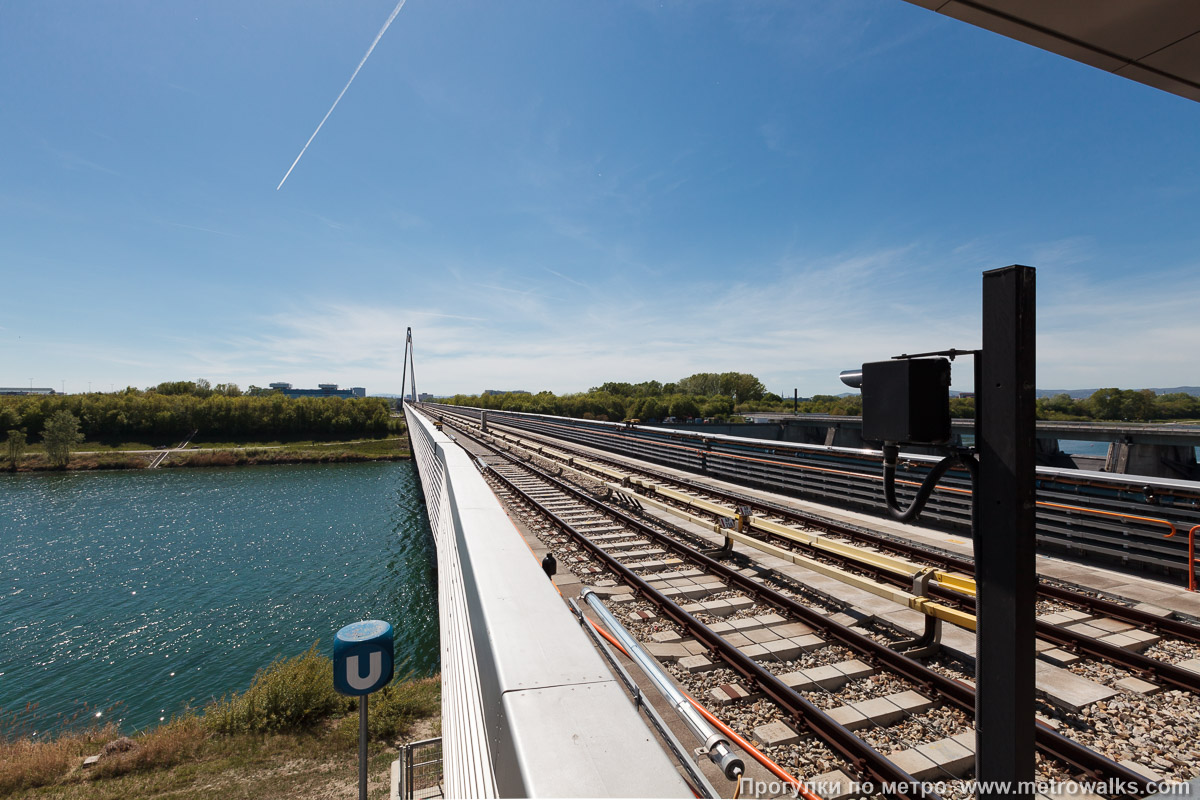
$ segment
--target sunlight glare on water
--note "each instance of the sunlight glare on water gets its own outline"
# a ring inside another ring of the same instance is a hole
[[[21,475],[0,476],[0,718],[36,702],[38,730],[77,714],[113,716],[128,730],[156,722],[188,704],[198,708],[212,698],[247,687],[256,670],[278,657],[299,654],[319,639],[321,651],[331,651],[334,633],[345,624],[367,618],[387,619],[395,628],[397,673],[431,674],[437,670],[437,617],[433,549],[412,463],[387,463]]]

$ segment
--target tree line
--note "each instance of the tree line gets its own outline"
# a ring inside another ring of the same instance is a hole
[[[767,394],[764,386],[755,376],[743,373],[700,373],[672,382],[647,381],[639,383],[607,382],[580,393],[557,395],[546,390],[535,394],[525,392],[494,392],[481,395],[456,395],[446,401],[452,404],[490,409],[549,414],[599,420],[653,419],[725,418],[734,413],[737,404],[762,400]]]
[[[768,392],[755,376],[743,373],[700,373],[674,382],[645,381],[640,383],[606,382],[585,392],[556,395],[551,392],[496,392],[479,395],[456,395],[446,400],[452,404],[489,409],[538,413],[613,421],[635,419],[660,421],[670,416],[680,421],[697,418],[721,420],[754,412],[792,412],[852,416],[862,415],[861,395],[817,395],[797,402]],[[1184,393],[1156,395],[1153,391],[1109,388],[1097,390],[1089,398],[1075,399],[1066,394],[1037,398],[1037,419],[1069,421],[1143,421],[1177,419],[1200,419],[1200,397]],[[974,418],[973,397],[950,398],[950,412],[954,418]]]
[[[1104,388],[1096,391],[1086,398],[1073,398],[1065,393],[1036,399],[1036,414],[1038,419],[1064,421],[1129,421],[1146,422],[1156,420],[1200,419],[1200,397],[1184,393],[1155,394],[1152,390],[1126,390],[1115,388]],[[799,412],[844,415],[861,415],[861,395],[852,395],[843,397],[819,395],[799,403]],[[768,397],[758,402],[737,405],[736,413],[755,411],[792,411],[792,400]],[[975,414],[975,402],[973,397],[951,397],[950,402],[951,416],[955,418],[973,418]]]
[[[0,431],[21,431],[31,442],[40,441],[47,422],[59,412],[67,412],[78,421],[78,430],[90,441],[106,443],[136,442],[163,444],[181,440],[196,431],[196,442],[261,441],[381,436],[399,427],[399,421],[391,419],[389,402],[383,398],[306,397],[293,399],[278,393],[251,396],[240,392],[234,384],[211,387],[207,381],[168,383],[142,391],[131,387],[121,392],[62,395],[29,395],[0,397]]]
[[[1200,397],[1181,392],[1158,395],[1150,389],[1136,390],[1126,390],[1115,388],[1103,388],[1084,399],[1075,399],[1065,393],[1037,399],[1038,418],[1042,419],[1071,421],[1102,420],[1140,421],[1186,419],[1200,419]]]

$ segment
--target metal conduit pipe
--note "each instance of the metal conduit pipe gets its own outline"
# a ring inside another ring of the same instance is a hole
[[[804,784],[781,768],[778,764],[767,757],[752,744],[739,735],[684,691],[684,695],[699,713],[746,753],[774,775],[794,788],[798,797],[808,800],[824,800],[812,791]],[[587,620],[588,624],[601,636],[626,656],[630,657],[620,643],[592,620]]]
[[[686,774],[685,781],[697,797],[720,798],[720,793],[712,785],[690,756],[687,749],[677,738],[651,703],[646,702],[644,693],[630,674],[615,657],[614,650],[628,657],[628,653],[610,634],[586,616],[576,599],[564,598],[586,632],[602,655],[633,697],[635,706],[646,715],[668,749]]]
[[[677,714],[702,744],[700,752],[707,755],[728,779],[737,781],[744,772],[744,762],[733,753],[729,740],[711,726],[680,691],[652,657],[644,651],[640,644],[611,613],[591,588],[585,588],[580,597],[589,605],[633,660],[672,706]]]

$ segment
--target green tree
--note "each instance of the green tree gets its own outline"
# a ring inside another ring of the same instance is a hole
[[[726,397],[719,396],[712,397],[705,402],[701,409],[705,418],[718,418],[725,417],[733,413],[734,406],[732,400]]]
[[[1051,397],[1038,398],[1036,402],[1038,418],[1052,420],[1076,420],[1088,418],[1089,414],[1086,401],[1073,399],[1068,393],[1060,393]]]
[[[56,412],[48,419],[42,432],[42,439],[52,466],[65,467],[69,461],[72,446],[84,440],[84,436],[79,430],[79,419],[65,409]]]
[[[973,418],[975,414],[975,403],[974,398],[963,398],[950,398],[949,403],[950,412],[952,418]]]
[[[639,417],[645,421],[652,420],[657,420],[664,416],[662,403],[657,398],[651,397],[647,397],[643,402],[638,412]]]
[[[23,456],[26,448],[26,434],[22,431],[13,429],[8,431],[8,437],[6,443],[6,454],[12,469],[15,471],[19,462]]]
[[[1155,402],[1155,417],[1167,419],[1194,418],[1200,417],[1200,398],[1184,393],[1170,393],[1158,396]]]
[[[699,406],[694,398],[684,395],[672,395],[670,402],[669,411],[670,415],[681,421],[686,419],[693,418],[700,415]]]
[[[1125,391],[1115,388],[1103,388],[1092,394],[1086,401],[1086,407],[1094,419],[1120,419],[1122,401]]]
[[[1154,418],[1156,396],[1152,390],[1145,389],[1138,391],[1132,391],[1124,392],[1122,397],[1121,410],[1122,419],[1145,421]]]
[[[631,396],[635,393],[633,385],[627,382],[606,382],[597,387],[592,387],[588,392],[607,392],[615,395],[626,396]]]
[[[718,376],[718,388],[721,395],[728,396],[738,402],[743,402],[761,399],[767,391],[759,380],[751,374],[732,372],[727,372]]]
[[[713,373],[697,373],[677,381],[677,388],[680,393],[707,397],[718,394],[720,390],[718,375]]]

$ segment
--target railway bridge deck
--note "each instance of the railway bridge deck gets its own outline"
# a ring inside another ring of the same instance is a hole
[[[975,743],[971,722],[974,643],[970,574],[916,564],[914,573],[933,575],[933,587],[916,585],[903,571],[914,559],[884,546],[865,546],[840,532],[857,529],[940,554],[952,565],[972,552],[952,495],[932,528],[881,520],[866,511],[870,495],[846,482],[847,505],[784,483],[771,492],[770,476],[758,471],[747,480],[701,467],[689,441],[662,436],[635,442],[621,426],[520,415],[500,415],[425,404],[405,408],[438,546],[444,685],[447,795],[604,796],[733,796],[734,784],[714,765],[690,752],[700,744],[607,636],[578,595],[589,586],[680,687],[727,729],[745,764],[746,787],[809,781],[816,797],[850,797],[869,780],[944,781],[971,776]],[[1139,550],[1136,543],[1164,535],[1157,523],[1114,517],[1100,535],[1108,557],[1118,534],[1155,575],[1107,568],[1085,546],[1038,556],[1043,582],[1088,593],[1092,606],[1064,598],[1039,601],[1039,736],[1048,780],[1122,779],[1141,783],[1129,796],[1146,796],[1158,784],[1200,776],[1200,752],[1150,751],[1117,733],[1107,738],[1080,721],[1106,719],[1108,707],[1148,703],[1146,726],[1196,700],[1200,677],[1200,598],[1179,581],[1178,547]],[[1161,479],[1172,501],[1154,509],[1186,536],[1200,485]],[[1104,493],[1091,486],[1102,511],[1134,494],[1127,486]],[[784,517],[786,508],[829,523],[818,535]],[[675,465],[648,452],[653,442],[686,448]],[[559,563],[552,582],[542,571],[547,554]],[[927,785],[909,796],[937,796]],[[712,437],[718,448],[743,445]],[[727,515],[708,513],[725,501]],[[1053,510],[1077,518],[1084,512]]]

